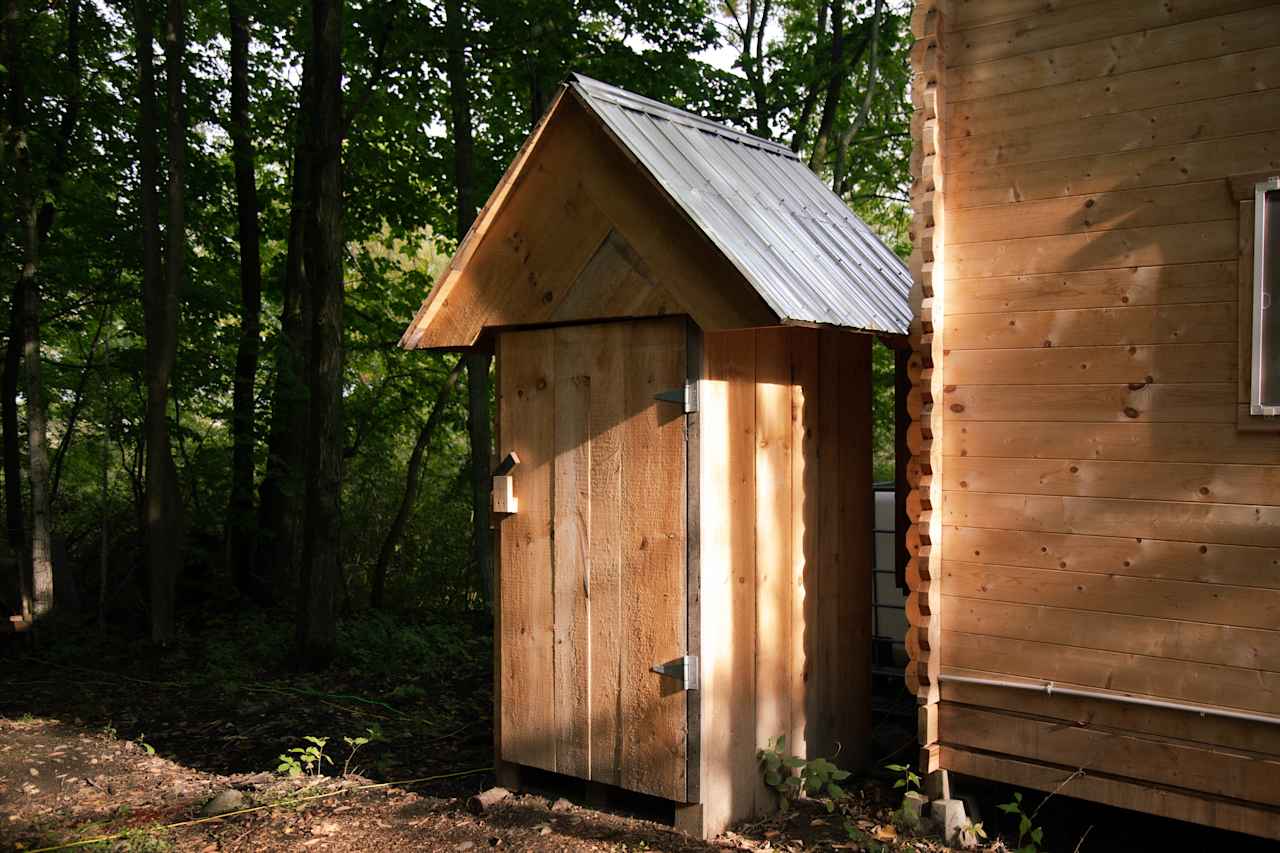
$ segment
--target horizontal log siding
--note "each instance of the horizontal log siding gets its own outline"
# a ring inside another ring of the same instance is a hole
[[[1055,0],[955,0],[946,27],[947,300],[939,322],[946,339],[940,399],[911,401],[944,407],[942,503],[931,507],[943,525],[936,579],[943,590],[941,658],[944,672],[1058,683],[1280,715],[1280,434],[1237,430],[1239,220],[1228,177],[1280,168],[1280,4],[1272,0]],[[1082,765],[1090,778],[1063,792],[1166,813],[1187,800],[1204,802],[1204,821],[1280,838],[1280,727],[1081,699],[943,682],[937,725],[943,766],[1043,786]]]

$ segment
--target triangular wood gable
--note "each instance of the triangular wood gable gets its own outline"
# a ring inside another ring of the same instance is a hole
[[[563,88],[552,107],[527,141],[457,251],[447,271],[425,301],[400,342],[405,348],[452,349],[473,346],[485,328],[521,326],[684,313],[708,331],[777,324],[779,319],[742,275],[649,177],[570,90]]]

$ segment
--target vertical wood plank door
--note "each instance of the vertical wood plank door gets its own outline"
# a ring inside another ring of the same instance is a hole
[[[501,760],[610,784],[684,803],[689,797],[688,697],[677,680],[652,671],[652,666],[680,658],[688,652],[687,533],[688,496],[686,426],[682,405],[654,399],[658,393],[684,387],[689,329],[684,317],[503,332],[498,338],[499,456],[515,452],[521,461],[513,473],[519,512],[499,517],[497,717]]]

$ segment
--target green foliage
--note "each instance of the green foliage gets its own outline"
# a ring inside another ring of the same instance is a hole
[[[802,796],[826,798],[826,807],[829,812],[834,810],[836,802],[845,798],[847,794],[839,784],[851,775],[848,771],[841,770],[829,760],[822,758],[807,760],[786,753],[786,735],[779,735],[758,751],[757,757],[765,783],[779,794],[781,806],[784,811],[788,810],[792,802]]]
[[[348,747],[349,753],[344,763],[342,773],[344,777],[349,774],[351,763],[359,749],[365,745],[383,740],[384,738],[380,725],[375,724],[366,730],[365,736],[351,737],[343,736],[343,741]]]
[[[898,776],[893,785],[894,789],[906,789],[906,791],[921,791],[921,778],[912,769],[909,765],[899,764],[889,764],[884,767]]]
[[[1022,793],[1014,792],[1012,802],[998,805],[999,810],[1018,817],[1018,834],[1015,853],[1041,853],[1043,841],[1043,829],[1033,824],[1035,813],[1027,814],[1024,810]]]
[[[307,735],[304,739],[306,744],[291,748],[279,756],[279,764],[275,772],[292,777],[300,777],[306,775],[317,777],[321,775],[324,763],[333,764],[332,759],[323,753],[329,739]]]

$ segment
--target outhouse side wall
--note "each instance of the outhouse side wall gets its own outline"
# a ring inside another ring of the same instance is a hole
[[[1052,791],[1069,778],[1061,793],[1280,838],[1280,725],[946,681],[945,675],[1037,681],[1280,716],[1280,431],[1247,415],[1240,320],[1247,319],[1251,213],[1238,188],[1280,170],[1280,4],[1255,0],[1186,1],[921,0],[915,15],[915,176],[917,305],[913,445],[910,682],[921,700],[925,764]]]
[[[870,720],[871,565],[873,561],[871,463],[871,336],[831,329],[778,327],[706,334],[699,404],[702,707],[701,755],[704,835],[718,832],[730,821],[772,810],[774,801],[762,784],[755,751],[784,735],[787,750],[798,755],[833,757],[839,765],[856,769],[866,761]]]

